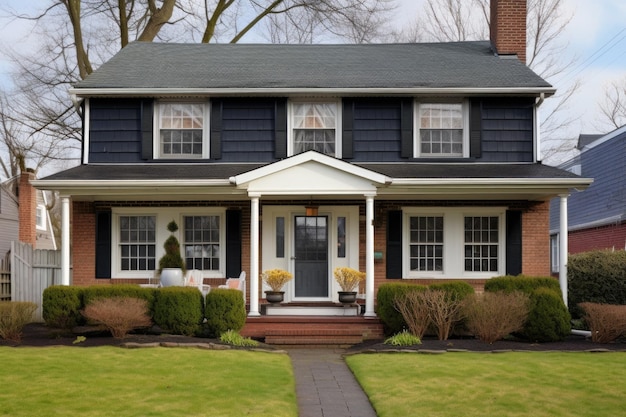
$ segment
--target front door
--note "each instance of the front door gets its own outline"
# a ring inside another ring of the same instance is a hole
[[[294,276],[295,286],[294,297],[299,298],[329,298],[328,255],[328,216],[295,216],[295,272]]]

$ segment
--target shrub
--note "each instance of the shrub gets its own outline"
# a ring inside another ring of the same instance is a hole
[[[445,290],[429,289],[419,294],[425,307],[427,309],[430,322],[435,326],[439,340],[447,340],[454,324],[461,319],[463,301],[455,297],[451,297]]]
[[[424,291],[427,287],[423,285],[402,283],[389,283],[380,285],[377,295],[376,313],[384,325],[385,334],[390,335],[400,332],[408,326],[403,318],[401,313],[396,309],[394,304],[396,299],[406,293],[412,291]]]
[[[417,336],[406,330],[405,330],[392,336],[388,338],[383,343],[395,346],[409,346],[421,344],[421,339]]]
[[[0,304],[0,337],[4,339],[19,342],[21,341],[22,330],[24,326],[32,321],[32,316],[37,307],[36,303],[28,302],[22,302],[2,301]]]
[[[469,283],[462,281],[450,281],[440,283],[430,284],[427,288],[434,290],[442,290],[450,297],[454,300],[460,301],[471,295],[475,293],[474,289]]]
[[[589,302],[603,304],[626,305],[626,251],[613,251],[604,250],[576,254],[568,257],[568,288],[569,292],[568,299],[571,315],[579,319],[583,313],[578,306],[581,302]]]
[[[485,292],[493,292],[502,291],[506,292],[521,291],[530,295],[535,289],[543,287],[548,288],[561,295],[560,283],[557,279],[550,277],[535,277],[520,275],[517,276],[504,276],[492,278],[487,281],[484,287]]]
[[[586,302],[579,305],[584,312],[584,317],[591,331],[592,341],[600,343],[608,343],[613,341],[626,333],[626,305],[612,305]]]
[[[117,284],[115,285],[94,285],[84,288],[83,293],[83,306],[86,306],[98,299],[107,298],[119,297],[136,298],[141,299],[146,301],[149,315],[152,316],[154,306],[155,294],[158,290],[153,288],[143,288],[137,285],[131,284]]]
[[[533,342],[549,342],[562,340],[570,333],[571,329],[570,323],[571,317],[560,295],[553,290],[546,288],[538,288],[531,294],[530,301],[530,311],[527,320],[521,333],[522,336]]]
[[[123,297],[113,297],[109,298],[103,298],[95,300],[86,306],[82,313],[87,318],[103,325],[110,330],[114,338],[124,338],[129,331],[138,328],[150,326],[152,323],[148,314],[147,301],[139,298]]]
[[[227,330],[220,335],[220,342],[235,346],[246,347],[254,347],[259,345],[259,342],[248,337],[244,337],[240,335],[237,331],[233,330]]]
[[[81,299],[84,287],[66,286],[61,286],[57,285],[46,288],[43,292],[42,305],[42,316],[46,324],[51,327],[65,329],[70,329],[85,322],[80,312],[82,305]]]
[[[517,291],[512,293],[498,292],[487,292],[483,294],[476,294],[465,299],[463,309],[467,327],[474,335],[482,341],[490,344],[505,337],[511,333],[522,329],[529,313],[530,304],[529,295]]]
[[[193,335],[199,330],[203,317],[203,299],[202,294],[196,287],[169,287],[160,289],[155,293],[153,321],[162,328],[174,334]]]
[[[410,291],[399,295],[394,300],[394,307],[400,313],[410,332],[410,333],[419,338],[422,338],[428,328],[430,321],[429,312],[424,302],[423,296],[424,292],[422,291]]]
[[[246,317],[245,305],[240,291],[233,289],[218,289],[211,290],[206,297],[206,324],[210,337],[220,337],[222,333],[231,330],[238,331],[242,329],[245,323]]]

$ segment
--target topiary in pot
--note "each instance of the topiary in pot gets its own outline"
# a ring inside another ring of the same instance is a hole
[[[186,270],[185,262],[180,253],[180,245],[178,240],[174,234],[178,229],[178,226],[173,219],[167,226],[168,232],[169,230],[171,234],[166,240],[163,246],[166,253],[159,259],[159,272],[161,276],[161,284],[164,286],[183,285],[183,277]]]

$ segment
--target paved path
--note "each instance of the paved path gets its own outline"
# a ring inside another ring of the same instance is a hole
[[[341,356],[344,350],[338,349],[321,348],[319,349],[289,349],[288,353],[292,361],[296,383],[296,392],[300,417],[376,417],[376,414],[368,399]]]

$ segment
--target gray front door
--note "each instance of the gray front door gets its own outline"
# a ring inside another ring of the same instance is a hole
[[[295,216],[295,223],[295,297],[306,298],[322,297],[327,298],[329,294],[328,269],[328,216]]]

